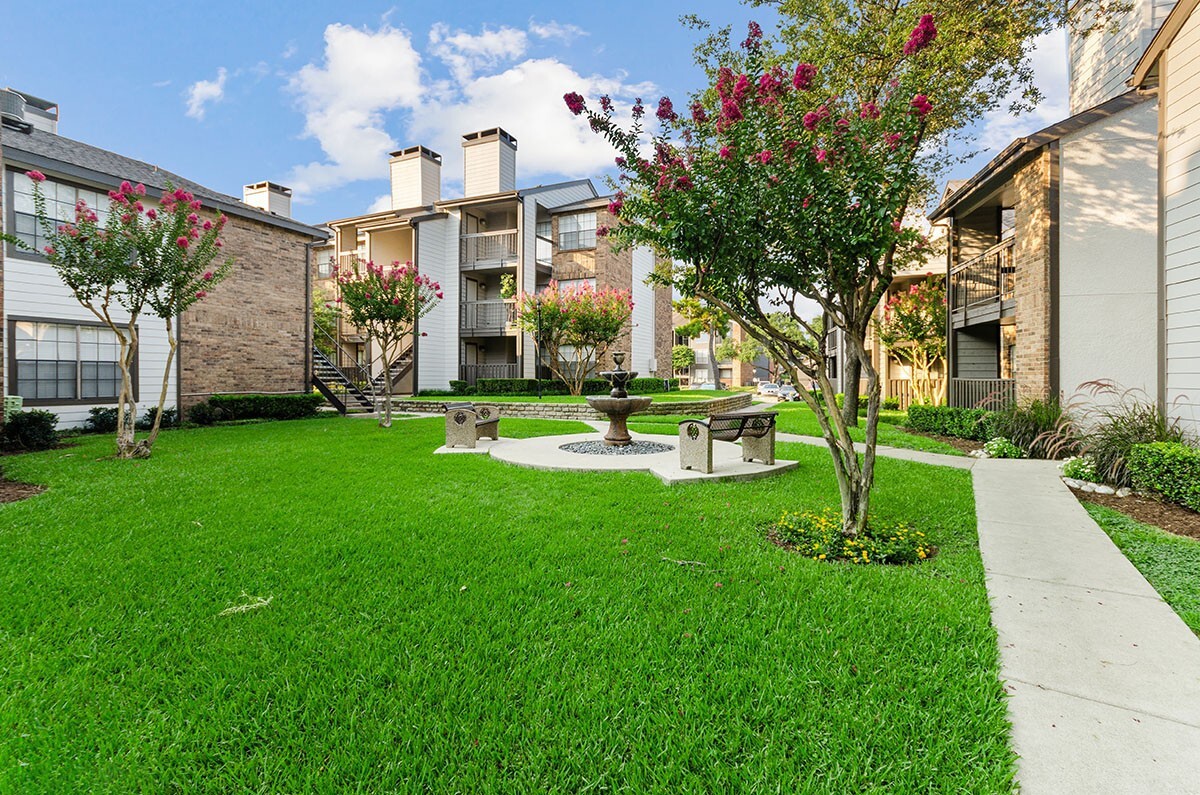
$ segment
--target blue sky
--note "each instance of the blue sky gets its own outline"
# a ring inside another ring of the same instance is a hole
[[[461,188],[460,134],[500,124],[519,139],[518,182],[530,185],[606,173],[612,153],[562,108],[561,95],[571,89],[592,96],[605,92],[627,102],[640,95],[651,101],[665,93],[680,99],[700,83],[700,74],[691,57],[696,34],[677,23],[684,11],[741,29],[753,17],[770,27],[771,12],[726,1],[696,0],[683,4],[613,0],[602,7],[540,2],[497,4],[246,2],[185,3],[153,11],[141,3],[61,5],[46,3],[9,4],[0,27],[0,86],[10,86],[60,103],[61,134],[165,167],[217,190],[239,195],[242,184],[267,178],[295,188],[294,216],[315,223],[366,212],[387,193],[387,150],[420,143],[445,155],[443,196],[457,195]],[[1062,35],[1044,40],[1034,61],[1049,101],[1033,115],[1015,120],[1000,112],[982,121],[977,134],[984,150],[997,150],[1013,138],[1066,115]],[[986,153],[954,171],[966,177],[986,160]]]

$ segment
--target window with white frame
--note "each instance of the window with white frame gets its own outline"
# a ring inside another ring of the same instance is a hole
[[[105,223],[110,201],[105,191],[79,187],[48,178],[41,183],[41,192],[46,201],[46,217],[54,223],[74,222],[77,202],[82,201],[99,216],[99,224]],[[7,173],[12,190],[10,230],[13,235],[39,253],[49,243],[44,236],[43,224],[39,223],[36,213],[34,198],[33,181],[22,172],[12,170]]]
[[[544,238],[548,240],[552,239],[552,223],[550,220],[536,221],[535,231],[536,237]]]
[[[596,278],[583,278],[581,279],[571,279],[558,281],[558,286],[561,291],[574,288],[582,288],[585,284],[594,290],[596,287]]]
[[[596,212],[587,212],[560,216],[558,226],[558,245],[560,250],[573,250],[591,248],[595,248],[596,242]]]
[[[324,279],[331,277],[334,263],[335,255],[333,248],[327,248],[316,252],[316,258],[317,278]]]
[[[119,367],[119,342],[113,330],[96,324],[83,324],[26,320],[12,320],[10,326],[14,354],[11,368],[13,392],[29,401],[60,402],[90,401],[100,403],[115,401],[119,393],[121,378]]]

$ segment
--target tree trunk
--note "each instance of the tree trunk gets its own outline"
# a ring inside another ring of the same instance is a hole
[[[710,322],[708,330],[708,349],[710,364],[712,371],[712,381],[717,391],[722,388],[720,377],[720,368],[716,356],[716,326],[715,322]]]
[[[849,345],[843,345],[844,361],[842,390],[844,397],[843,406],[841,410],[842,419],[847,427],[858,427],[859,422],[858,411],[859,382],[861,375],[861,367],[858,358],[850,354]]]
[[[379,428],[390,428],[392,424],[392,393],[391,356],[392,344],[389,338],[381,338],[380,342],[384,371],[383,385],[384,389],[384,402],[383,411],[379,421]]]
[[[117,457],[124,459],[146,458],[150,454],[136,440],[137,403],[135,399],[132,372],[138,346],[138,337],[136,327],[136,315],[130,319],[126,329],[127,335],[118,333],[120,344],[120,366],[122,381],[118,403],[117,430]]]

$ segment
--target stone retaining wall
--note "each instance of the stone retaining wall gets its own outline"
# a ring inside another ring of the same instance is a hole
[[[516,417],[573,420],[596,420],[605,419],[603,415],[585,404],[573,404],[542,402],[494,402],[480,401],[480,405],[491,405],[498,408],[502,417]],[[731,396],[692,401],[677,401],[654,403],[643,413],[654,415],[690,415],[701,416],[744,408],[750,405],[752,397],[750,393],[743,393]],[[393,400],[393,410],[402,413],[439,411],[440,405],[438,400]],[[473,402],[470,395],[462,398],[451,397],[443,398],[446,403],[460,400]]]

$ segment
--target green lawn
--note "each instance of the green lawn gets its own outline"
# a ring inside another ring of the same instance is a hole
[[[84,438],[78,447],[4,459],[7,476],[49,485],[43,495],[0,508],[0,792],[829,792],[1010,792],[1013,767],[967,472],[888,460],[879,462],[876,510],[880,519],[908,519],[932,536],[943,552],[918,568],[855,567],[802,560],[764,541],[762,526],[783,510],[836,504],[836,489],[824,449],[781,444],[780,456],[802,461],[798,472],[752,483],[663,486],[649,474],[542,472],[514,468],[480,455],[431,455],[443,433],[440,419],[411,419],[385,431],[368,422],[334,419],[175,431],[163,434],[149,462],[111,461],[109,438]],[[505,436],[579,432],[574,422],[504,420]],[[220,615],[255,598],[271,600],[264,608]],[[704,567],[679,566],[663,558],[706,562]]]
[[[433,396],[417,396],[410,399],[440,403],[459,400],[482,403],[489,402],[539,402],[537,395],[511,395]],[[719,397],[726,397],[738,394],[740,392],[705,390],[685,390],[649,394],[657,402],[673,402],[702,400]],[[539,400],[544,403],[586,403],[586,396],[556,395],[546,394]]]
[[[1166,532],[1157,528],[1142,524],[1115,510],[1086,502],[1085,508],[1135,566],[1191,629],[1200,636],[1200,569],[1200,541]]]
[[[886,446],[905,448],[949,455],[962,456],[962,452],[940,441],[908,432],[899,427],[897,423],[903,422],[906,416],[904,412],[881,411],[878,433],[878,444]],[[794,403],[756,404],[756,407],[772,411],[778,411],[777,426],[780,431],[800,435],[821,437],[821,431],[816,416],[805,404]],[[676,434],[678,422],[688,417],[684,415],[649,415],[633,417],[629,423],[629,429],[644,433]],[[865,418],[860,427],[851,431],[851,436],[858,441],[864,441]]]

